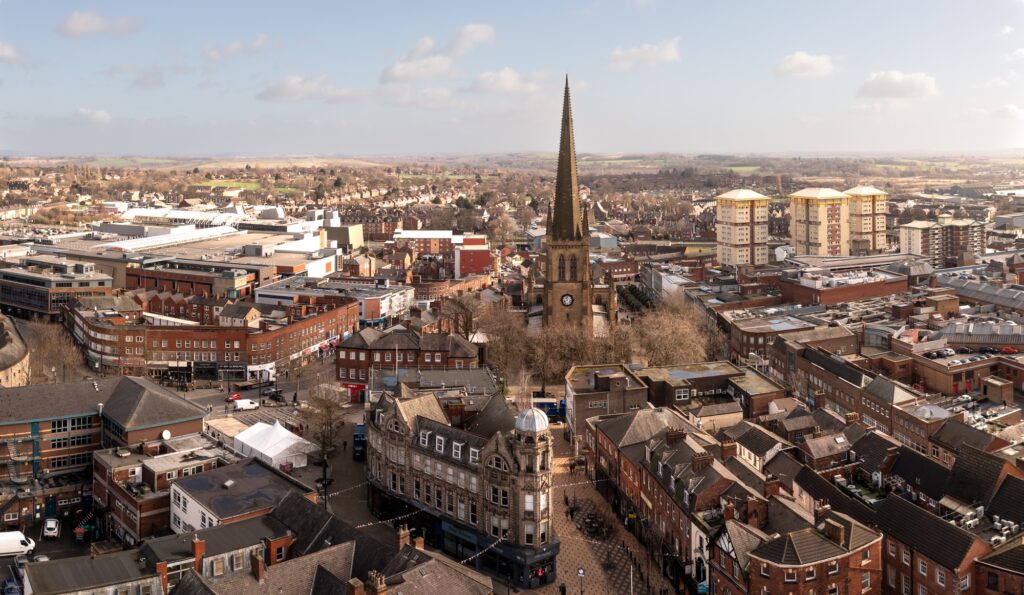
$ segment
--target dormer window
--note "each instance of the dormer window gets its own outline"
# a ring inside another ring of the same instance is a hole
[[[453,447],[452,456],[457,459],[461,459],[461,455],[462,451],[463,443],[458,442],[454,442]]]
[[[477,465],[479,461],[479,449],[475,448],[470,448],[469,453],[469,463],[472,465]]]
[[[421,430],[420,435],[420,447],[429,447],[429,439],[431,432],[427,430]]]
[[[690,396],[688,388],[676,388],[675,391],[675,399],[678,401],[688,400]]]
[[[439,435],[435,440],[435,448],[437,452],[442,453],[444,452],[445,443],[445,439]]]

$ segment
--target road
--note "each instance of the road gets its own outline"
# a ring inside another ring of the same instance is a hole
[[[300,402],[308,395],[310,388],[316,384],[318,374],[322,382],[333,381],[335,372],[333,355],[306,366],[301,377],[297,382],[294,377],[286,379],[282,377],[276,384],[290,403],[297,392]],[[205,408],[220,409],[225,403],[225,399],[229,394],[226,382],[224,391],[217,389],[197,389],[178,393],[188,400]],[[242,398],[260,400],[260,389],[241,391]]]

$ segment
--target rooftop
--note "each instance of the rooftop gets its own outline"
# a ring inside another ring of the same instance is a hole
[[[265,509],[271,509],[283,500],[291,492],[311,493],[314,489],[273,470],[256,460],[251,459],[236,464],[220,467],[195,475],[180,479],[174,485],[194,499],[222,520]]]

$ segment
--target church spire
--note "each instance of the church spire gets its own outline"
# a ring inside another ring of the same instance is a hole
[[[567,241],[582,240],[584,236],[583,232],[579,194],[579,185],[574,140],[569,84],[566,76],[561,127],[561,133],[555,191],[554,215],[552,224],[548,231],[548,236],[555,240]]]

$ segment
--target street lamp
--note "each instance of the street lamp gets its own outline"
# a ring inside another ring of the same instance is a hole
[[[579,577],[580,585],[580,595],[583,595],[584,591],[583,582],[585,575],[585,571],[583,567],[579,567],[577,571],[577,576]]]

